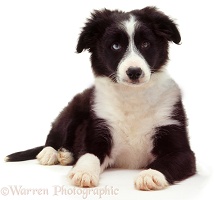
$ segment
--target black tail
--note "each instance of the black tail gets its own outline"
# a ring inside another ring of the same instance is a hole
[[[36,159],[37,154],[39,154],[39,153],[44,147],[45,146],[41,146],[31,149],[29,149],[27,150],[14,153],[7,156],[6,155],[5,161],[8,162],[23,161],[27,160]]]

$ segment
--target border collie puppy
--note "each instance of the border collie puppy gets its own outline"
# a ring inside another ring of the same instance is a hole
[[[140,10],[134,10],[130,12],[112,11],[106,9],[99,11],[94,11],[86,23],[80,35],[77,46],[77,52],[80,53],[84,50],[88,50],[91,54],[92,69],[95,76],[95,82],[93,86],[76,95],[59,115],[53,124],[44,146],[12,154],[6,157],[5,161],[21,161],[37,158],[41,165],[54,165],[59,163],[63,165],[74,165],[69,174],[70,179],[75,186],[86,187],[98,186],[100,174],[108,167],[135,169],[143,169],[135,180],[135,187],[140,190],[153,190],[162,189],[175,182],[188,178],[196,173],[195,157],[190,147],[187,131],[187,125],[185,112],[182,103],[180,90],[178,86],[165,70],[165,66],[168,60],[168,42],[179,44],[181,40],[180,34],[174,22],[167,16],[153,7],[147,7]]]

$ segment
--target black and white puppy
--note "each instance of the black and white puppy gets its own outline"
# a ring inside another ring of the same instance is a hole
[[[75,96],[65,109],[61,112],[53,124],[44,146],[12,154],[6,157],[5,161],[19,161],[37,158],[41,165],[53,165],[59,163],[63,165],[75,165],[68,175],[74,185],[82,187],[93,187],[98,185],[99,177],[103,170],[109,167],[136,169],[143,169],[135,181],[136,188],[142,190],[153,190],[162,189],[175,182],[188,178],[196,172],[195,157],[190,147],[187,131],[187,125],[185,112],[182,103],[180,90],[178,86],[165,70],[165,66],[168,60],[168,42],[179,44],[181,40],[180,34],[174,22],[167,16],[153,7],[147,7],[140,10],[134,10],[130,12],[112,11],[106,9],[99,11],[94,11],[81,32],[77,46],[77,52],[80,53],[84,50],[89,50],[91,57],[92,69],[95,76],[95,84],[90,88]]]

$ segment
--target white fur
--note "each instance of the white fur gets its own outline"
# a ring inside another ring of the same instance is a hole
[[[69,151],[64,148],[60,148],[62,149],[58,150],[57,158],[60,164],[62,165],[66,165],[71,164],[74,159],[73,156],[73,154]]]
[[[135,181],[135,185],[136,189],[141,190],[156,190],[163,189],[169,185],[169,184],[166,179],[164,175],[160,172],[156,170],[150,169],[146,169],[148,170],[143,170],[136,179]]]
[[[146,166],[155,159],[151,152],[153,145],[152,137],[155,133],[155,128],[161,126],[180,123],[178,121],[171,119],[174,104],[177,102],[180,96],[180,91],[176,83],[168,76],[166,72],[160,72],[152,74],[150,81],[138,87],[127,86],[118,83],[114,83],[108,78],[104,77],[96,78],[95,83],[95,101],[93,109],[98,117],[105,119],[110,128],[113,139],[113,145],[110,157],[106,157],[101,169],[111,166],[126,168],[141,168]]]
[[[38,160],[40,164],[45,165],[54,165],[58,163],[57,155],[58,153],[55,149],[49,146],[47,147],[45,147],[37,156],[37,160]]]
[[[95,155],[88,153],[80,157],[73,169],[70,171],[69,175],[68,175],[71,180],[73,185],[81,187],[94,187],[98,185],[100,172],[101,172],[100,167],[100,163],[99,159]]]
[[[132,84],[131,81],[127,75],[126,72],[127,71],[129,67],[137,67],[141,68],[144,73],[144,77],[143,75],[139,80],[139,83],[144,83],[148,81],[149,81],[150,77],[151,74],[149,65],[141,54],[136,47],[134,43],[134,33],[137,26],[138,26],[137,21],[136,21],[134,16],[130,16],[130,18],[129,20],[124,22],[123,25],[123,27],[128,34],[129,36],[129,44],[125,55],[121,62],[119,63],[117,71],[118,82],[121,82],[125,84]]]
[[[9,159],[9,157],[5,157],[4,160],[6,163]]]

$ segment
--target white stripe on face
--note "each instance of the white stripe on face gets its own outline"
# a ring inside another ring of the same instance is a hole
[[[133,82],[134,81],[130,80],[126,73],[129,67],[136,67],[140,68],[143,72],[144,76],[141,76],[138,81],[135,84],[138,84],[144,83],[149,81],[151,74],[150,68],[147,62],[138,50],[135,45],[134,40],[134,36],[137,25],[138,27],[138,22],[136,21],[134,16],[131,15],[129,19],[130,20],[124,21],[123,25],[123,29],[127,32],[129,38],[129,42],[128,47],[124,56],[118,66],[117,74],[118,76],[118,82],[126,84],[134,84]]]

